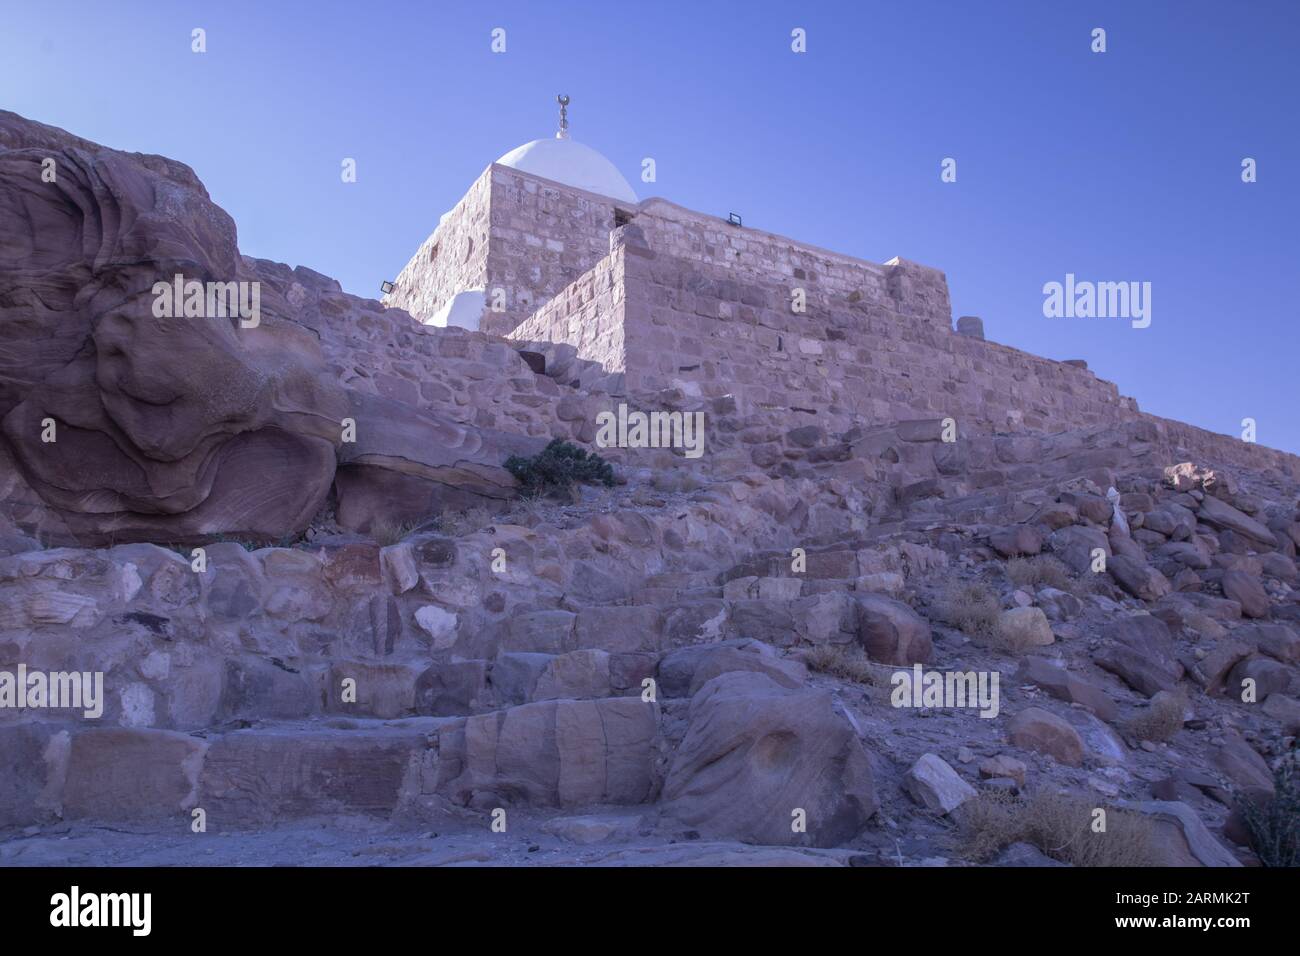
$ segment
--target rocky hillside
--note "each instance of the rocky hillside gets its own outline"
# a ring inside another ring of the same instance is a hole
[[[1279,865],[1295,847],[1292,753],[1300,720],[1299,460],[1154,418],[1053,434],[948,434],[940,421],[857,422],[845,431],[693,400],[677,391],[635,396],[561,346],[530,350],[482,334],[425,327],[312,271],[240,256],[233,223],[182,163],[109,149],[0,112],[0,862],[13,863],[493,863],[899,865]],[[606,449],[617,483],[550,497],[523,495],[505,460],[535,454],[553,437],[591,446],[597,414],[619,404],[705,413],[705,454],[694,460],[665,449]],[[155,286],[175,277],[259,284],[260,320],[157,316]],[[4,673],[102,673],[102,714],[4,703]],[[916,673],[972,692],[960,702],[899,691]]]

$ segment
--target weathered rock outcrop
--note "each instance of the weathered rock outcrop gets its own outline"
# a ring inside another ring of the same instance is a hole
[[[537,451],[542,442],[476,425],[472,431],[421,398],[418,383],[404,393],[392,375],[371,373],[353,354],[354,342],[381,330],[392,340],[422,331],[409,317],[342,293],[337,283],[313,273],[239,255],[234,222],[215,204],[189,168],[173,160],[109,149],[9,113],[0,112],[0,421],[3,514],[24,531],[55,542],[97,544],[135,540],[190,541],[223,534],[273,541],[302,532],[338,485],[340,521],[355,529],[369,526],[380,500],[388,505],[386,520],[401,522],[450,507],[511,498],[516,482],[500,465],[510,453]],[[160,301],[173,290],[182,276],[181,314],[161,316]],[[502,371],[526,368],[513,350],[501,346]],[[453,394],[431,374],[434,399],[454,408]]]
[[[786,689],[759,672],[722,674],[706,683],[691,701],[688,732],[677,751],[664,784],[664,815],[707,836],[767,844],[833,846],[853,838],[877,807],[869,761],[850,724],[836,711],[828,693]]]

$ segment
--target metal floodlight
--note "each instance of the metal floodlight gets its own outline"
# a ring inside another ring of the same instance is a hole
[[[385,294],[389,294],[393,292],[395,288],[394,282],[383,280],[380,285],[381,291]]]
[[[733,212],[728,214],[728,222],[733,225],[739,227],[743,226],[742,217],[738,214]]]

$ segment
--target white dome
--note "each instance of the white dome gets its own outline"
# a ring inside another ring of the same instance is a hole
[[[595,193],[630,203],[638,202],[635,192],[613,164],[596,150],[570,139],[553,138],[536,140],[518,147],[499,158],[496,163]]]
[[[472,289],[458,292],[433,315],[422,324],[440,327],[458,327],[473,331],[479,331],[481,318],[486,304],[485,289]]]

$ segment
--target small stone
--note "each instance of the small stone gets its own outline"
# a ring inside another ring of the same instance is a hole
[[[1055,639],[1051,627],[1043,610],[1036,607],[1018,607],[1002,611],[998,620],[999,635],[1009,648],[1019,648],[1051,645]]]
[[[432,640],[434,649],[441,650],[449,648],[455,643],[456,635],[457,615],[446,611],[434,605],[427,605],[418,609],[415,614],[416,623]]]
[[[949,765],[935,754],[926,754],[917,760],[904,779],[904,787],[914,800],[929,810],[947,815],[971,797],[976,795],[976,791],[953,770]]]
[[[1027,768],[1023,761],[1006,755],[999,755],[987,759],[980,764],[979,771],[981,776],[989,779],[998,778],[1010,778],[1020,787],[1024,787]]]

